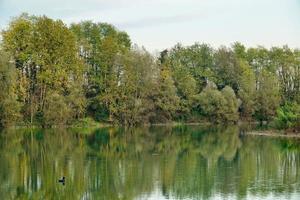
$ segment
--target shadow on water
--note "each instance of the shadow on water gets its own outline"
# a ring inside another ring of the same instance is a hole
[[[126,199],[212,199],[218,197],[224,199],[261,199],[272,197],[296,199],[300,197],[300,141],[293,139],[281,139],[247,136],[241,136],[239,128],[234,126],[228,127],[213,127],[185,126],[167,127],[156,126],[130,129],[114,128],[104,128],[95,130],[88,134],[84,133],[79,130],[63,130],[59,129],[43,130],[4,130],[0,135],[0,199],[103,199],[107,200]],[[58,184],[58,178],[66,176],[67,181],[65,185]]]

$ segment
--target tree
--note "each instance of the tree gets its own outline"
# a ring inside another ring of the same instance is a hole
[[[42,124],[44,127],[48,127],[60,125],[64,125],[70,122],[72,112],[70,107],[68,105],[65,98],[61,95],[58,93],[54,91],[49,91],[49,95],[45,104],[45,106],[43,114]],[[53,109],[55,109],[55,113],[54,111]]]
[[[222,46],[215,52],[214,57],[214,64],[213,68],[216,76],[216,82],[219,88],[223,88],[227,85],[233,88],[236,93],[237,93],[239,86],[238,79],[241,73],[241,70],[239,66],[240,62],[239,63],[240,59],[238,59],[232,50],[232,49]]]
[[[196,82],[196,89],[197,89],[196,93],[200,92],[205,86],[207,80],[215,81],[214,73],[212,69],[213,63],[213,49],[207,44],[201,44],[195,43],[194,45],[183,47],[179,44],[175,45],[169,53],[167,58],[169,61],[170,66],[173,71],[184,69],[184,71],[189,73],[193,78]]]
[[[64,98],[66,98],[66,102],[71,111],[71,119],[76,120],[77,120],[84,117],[86,114],[87,100],[85,97],[84,90],[83,90],[81,85],[81,81],[78,82],[70,84],[68,90],[68,95]]]
[[[173,72],[174,82],[175,85],[177,90],[177,94],[180,99],[180,104],[178,110],[177,119],[182,120],[186,120],[190,118],[192,107],[193,96],[196,95],[197,91],[197,83],[193,76],[190,73],[186,68],[180,67],[182,68],[175,68]]]
[[[32,124],[35,117],[43,116],[48,99],[48,95],[52,90],[58,93],[63,97],[69,96],[68,90],[70,86],[76,82],[77,86],[82,89],[83,73],[83,65],[78,56],[77,51],[76,41],[73,34],[62,21],[58,20],[55,21],[44,16],[38,17],[24,14],[13,20],[7,30],[3,32],[3,45],[6,50],[12,54],[18,70],[17,85],[18,95],[18,99],[24,102],[22,113],[25,120],[29,120]]]
[[[247,53],[246,55],[247,61],[251,68],[254,72],[256,81],[256,89],[258,88],[259,80],[258,82],[259,75],[262,70],[265,70],[274,72],[274,70],[271,70],[272,68],[270,64],[270,55],[268,49],[265,48],[261,46],[260,46],[256,48],[251,48],[247,49]]]
[[[121,56],[119,60],[116,64],[120,72],[118,80],[118,84],[117,89],[118,96],[116,100],[115,106],[113,110],[115,110],[114,114],[114,118],[118,120],[119,123],[130,126],[135,125],[141,123],[149,123],[150,118],[154,116],[154,103],[152,98],[154,94],[154,89],[156,85],[157,81],[156,77],[158,72],[158,66],[155,62],[154,58],[145,49],[141,49],[135,46],[133,49],[123,56]]]
[[[232,122],[236,122],[238,119],[238,108],[239,104],[234,92],[229,86],[227,86],[221,91],[218,90],[215,84],[210,84],[198,95],[195,96],[194,103],[194,107],[203,115],[208,118],[210,122],[217,123]]]
[[[152,97],[154,102],[155,112],[155,116],[150,119],[151,122],[164,122],[172,120],[175,116],[176,112],[178,111],[180,100],[178,96],[177,95],[177,89],[176,89],[169,63],[162,63],[159,67],[158,79],[154,88],[154,93]]]
[[[117,92],[117,87],[119,72],[116,68],[115,64],[118,58],[125,54],[130,50],[131,42],[127,33],[118,30],[113,26],[106,23],[94,23],[90,21],[83,21],[83,22],[71,25],[70,30],[76,35],[77,43],[79,47],[79,53],[81,57],[85,62],[87,66],[87,70],[86,74],[87,80],[86,91],[86,95],[88,99],[88,112],[98,120],[102,118],[113,122],[113,116],[116,99],[118,95]]]
[[[274,47],[270,50],[269,55],[270,53],[270,61],[273,71],[274,71],[278,74],[278,78],[280,82],[280,92],[282,100],[286,102],[289,101],[294,101],[297,96],[297,94],[299,94],[299,56],[296,51],[294,52],[289,48],[286,45],[282,48]]]
[[[290,102],[292,103],[287,103],[277,109],[277,115],[275,119],[276,124],[278,128],[283,129],[289,129],[291,128],[295,130],[300,129],[300,105],[294,102]]]
[[[242,70],[241,74],[239,78],[239,85],[238,96],[241,100],[241,106],[240,108],[241,116],[246,119],[251,119],[252,115],[254,114],[255,108],[255,98],[256,88],[255,75],[253,71],[247,63],[245,62],[240,61],[240,66]]]
[[[17,120],[20,113],[25,123],[40,123],[47,126],[69,124],[87,116],[96,120],[132,126],[140,123],[165,122],[173,120],[194,121],[199,117],[204,117],[213,122],[237,122],[239,113],[242,119],[249,119],[254,118],[260,122],[269,121],[276,115],[275,110],[280,106],[278,120],[294,121],[288,117],[294,110],[289,106],[290,102],[300,104],[300,51],[286,46],[267,49],[261,46],[249,48],[238,42],[229,47],[222,46],[216,50],[207,44],[196,43],[189,46],[176,45],[172,48],[161,52],[160,57],[156,58],[144,49],[131,45],[131,40],[127,33],[119,30],[111,24],[86,21],[72,24],[69,28],[60,20],[54,20],[44,16],[22,15],[13,19],[6,30],[1,33],[0,65],[0,85],[3,89],[0,93],[0,122],[3,127]],[[62,113],[58,113],[55,119],[57,107],[67,115],[62,119]]]
[[[235,42],[232,46],[233,51],[235,55],[238,59],[245,60],[247,58],[247,54],[246,49],[244,45],[238,42]]]
[[[256,106],[255,115],[256,119],[260,121],[261,123],[264,121],[269,121],[273,118],[276,113],[276,109],[278,108],[280,102],[279,83],[277,77],[272,73],[268,71],[264,70],[262,70],[259,75],[258,80],[258,88],[256,92],[256,98],[255,102]]]
[[[0,94],[0,127],[5,127],[14,124],[19,118],[20,104],[17,100],[16,91],[16,74],[14,66],[10,61],[10,58],[8,54],[4,52],[0,48],[0,89],[1,87]]]
[[[300,50],[294,50],[295,61],[294,70],[295,77],[294,80],[294,97],[293,95],[294,101],[296,101],[299,105],[300,103]]]
[[[237,99],[235,93],[231,87],[230,86],[226,86],[226,87],[222,89],[221,93],[223,96],[225,100],[225,104],[222,108],[223,116],[223,121],[228,122],[237,122],[239,118],[238,111],[240,104],[239,100]]]
[[[195,78],[195,74],[189,67],[184,64],[181,60],[185,60],[183,59],[188,55],[181,55],[180,51],[187,51],[180,48],[182,47],[178,46],[174,48],[173,47],[172,51],[168,55],[168,51],[162,51],[159,59],[161,63],[161,64],[165,64],[170,65],[170,70],[172,71],[172,75],[177,92],[178,97],[180,98],[179,107],[177,113],[176,119],[183,120],[184,120],[188,119],[190,114],[191,114],[191,109],[192,97],[196,94],[198,90],[197,86],[197,82]],[[180,55],[177,58],[176,55]],[[194,60],[189,60],[192,61]]]

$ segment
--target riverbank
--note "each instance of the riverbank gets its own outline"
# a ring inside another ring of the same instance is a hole
[[[162,123],[145,123],[139,124],[132,126],[128,126],[120,124],[107,122],[100,122],[96,121],[91,118],[84,118],[69,124],[54,125],[48,126],[44,126],[40,124],[35,123],[35,124],[24,123],[20,123],[13,126],[8,127],[11,128],[95,128],[116,127],[138,127],[142,126],[146,127],[153,126],[207,126],[211,125],[212,127],[213,123],[207,121],[191,122],[174,121],[170,121]],[[219,124],[216,126],[220,126],[223,124]]]
[[[244,135],[260,136],[273,137],[296,138],[300,138],[300,132],[296,132],[281,130],[277,130],[270,127],[260,127],[264,129],[257,130],[258,122],[251,122],[239,121],[236,125],[240,127]],[[112,127],[125,127],[113,123],[97,122],[90,118],[84,118],[77,122],[69,125],[53,126],[45,128],[48,129],[52,129],[61,128],[79,130],[83,132],[89,132],[94,129]],[[195,126],[212,127],[216,127],[221,126],[220,124],[216,125],[206,121],[196,122],[179,122],[172,121],[164,123],[143,124],[137,127],[144,126],[144,127],[157,126],[166,127],[187,126]],[[45,129],[41,126],[37,125],[21,124],[23,125],[18,125],[9,128],[18,129],[28,128],[31,129]]]
[[[299,132],[295,133],[286,132],[277,130],[266,130],[262,131],[253,131],[245,132],[245,135],[260,136],[272,137],[276,137],[293,138],[300,138],[300,134]]]

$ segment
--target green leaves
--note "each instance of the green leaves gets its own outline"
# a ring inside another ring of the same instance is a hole
[[[278,128],[282,129],[286,129],[291,128],[300,129],[300,105],[294,102],[292,103],[287,103],[279,108],[277,110],[277,115],[275,119],[276,124]]]
[[[240,66],[241,67],[241,71],[242,71],[239,77],[238,83],[239,83],[238,97],[242,100],[241,106],[241,116],[246,119],[251,119],[252,115],[254,114],[255,108],[255,102],[256,88],[255,75],[253,71],[249,65],[244,61],[240,61],[239,67]]]
[[[221,91],[217,90],[217,88],[212,83],[212,86],[209,86],[204,89],[200,94],[195,96],[194,101],[194,107],[199,110],[200,113],[209,118],[210,121],[215,123],[234,122],[238,121],[238,110],[239,104],[234,92],[233,89],[228,86],[227,86]]]
[[[2,124],[16,120],[19,112],[23,115],[23,120],[32,124],[38,122],[47,125],[54,125],[61,122],[70,123],[88,115],[99,121],[105,121],[127,125],[135,125],[140,123],[163,122],[175,120],[193,121],[206,120],[217,122],[237,122],[239,113],[243,119],[250,120],[254,117],[258,121],[271,121],[276,114],[275,110],[281,105],[291,102],[300,103],[300,55],[299,50],[293,50],[286,46],[267,49],[263,47],[247,48],[242,44],[237,42],[230,47],[222,46],[216,50],[207,44],[196,43],[190,46],[183,46],[179,44],[168,50],[164,50],[158,59],[144,49],[132,45],[128,34],[107,23],[94,23],[90,21],[84,21],[67,27],[61,20],[54,20],[44,16],[31,16],[27,14],[23,14],[13,19],[8,28],[2,32],[3,43],[0,48],[10,54],[15,64],[11,64],[9,57],[1,51],[0,65],[0,85],[3,89],[0,93],[0,102],[2,114],[0,118]],[[294,126],[292,122],[295,117],[291,112],[284,110],[278,110],[278,117],[285,127]],[[66,118],[55,120],[55,106],[66,112]]]
[[[4,52],[0,49],[0,89],[1,87],[0,94],[0,127],[12,125],[20,118],[20,105],[18,101],[17,102],[16,89],[16,72],[11,62],[10,63],[10,58],[8,54]]]
[[[116,104],[120,95],[118,85],[120,83],[121,73],[123,73],[122,63],[119,63],[119,59],[124,59],[131,46],[131,42],[129,36],[124,32],[119,31],[112,25],[105,23],[94,23],[90,21],[85,21],[78,24],[72,24],[70,29],[76,36],[79,54],[86,64],[86,82],[87,80],[86,94],[88,98],[88,112],[99,120],[97,116],[101,116],[102,120],[114,121],[113,117],[117,113]],[[103,110],[103,111],[93,109],[95,106]]]
[[[4,49],[11,53],[15,61],[18,72],[17,83],[18,99],[24,101],[23,110],[23,115],[25,120],[29,120],[33,124],[34,118],[44,114],[45,110],[45,106],[49,100],[48,95],[53,91],[58,94],[61,98],[66,98],[68,94],[68,87],[76,81],[78,88],[82,88],[83,65],[78,56],[76,42],[74,35],[62,21],[58,20],[55,21],[44,16],[40,17],[24,15],[14,19],[7,30],[3,32],[3,43]],[[54,112],[54,107],[51,107],[52,112]]]

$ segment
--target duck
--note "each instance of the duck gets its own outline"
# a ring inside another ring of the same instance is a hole
[[[58,180],[58,182],[63,184],[64,186],[65,182],[65,177],[63,176],[62,178]]]

